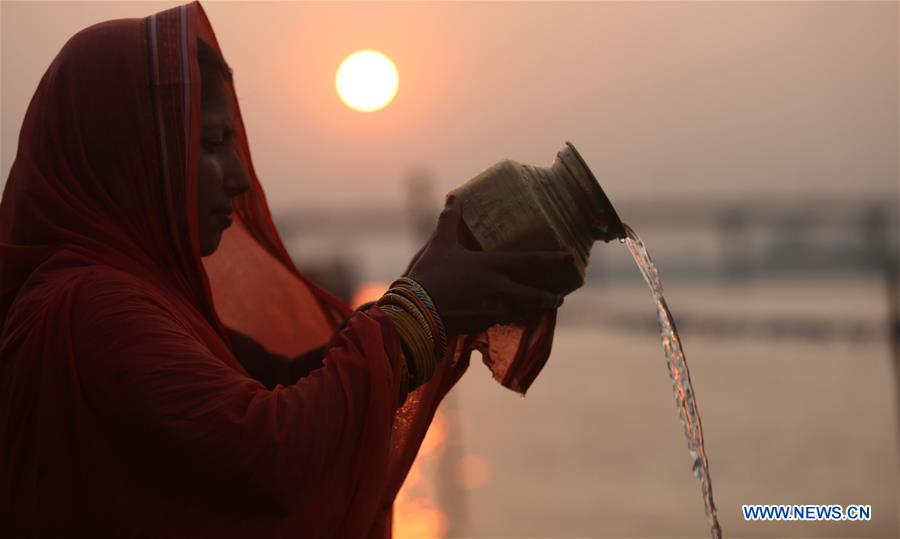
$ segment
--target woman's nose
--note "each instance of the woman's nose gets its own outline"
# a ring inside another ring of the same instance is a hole
[[[225,178],[225,186],[230,196],[237,196],[249,190],[250,186],[250,181],[248,172],[242,160],[235,150],[232,154],[232,159]]]

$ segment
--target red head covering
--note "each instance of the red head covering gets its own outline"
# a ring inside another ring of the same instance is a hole
[[[217,253],[201,260],[196,210],[200,88],[195,39],[200,38],[220,49],[201,4],[195,2],[145,17],[101,22],[78,33],[67,42],[43,76],[28,109],[0,209],[0,523],[0,527],[156,535],[290,535],[306,537],[391,537],[391,507],[441,400],[467,369],[472,349],[481,350],[496,379],[523,395],[548,358],[556,311],[529,326],[496,327],[479,336],[455,339],[432,379],[396,409],[401,357],[398,337],[388,317],[377,307],[352,317],[323,360],[322,366],[289,387],[267,388],[249,376],[230,350],[227,327],[235,329],[282,355],[294,356],[328,343],[339,323],[353,311],[298,272],[277,234],[253,166],[235,94],[235,143],[250,175],[251,189],[235,199],[235,225],[224,233]]]

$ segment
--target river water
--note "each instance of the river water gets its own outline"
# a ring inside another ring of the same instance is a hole
[[[800,279],[760,279],[736,283],[666,280],[666,297],[677,318],[679,333],[690,356],[691,377],[702,411],[705,442],[715,482],[715,502],[724,536],[771,538],[898,538],[898,472],[896,390],[890,350],[883,331],[887,300],[879,278],[808,278]],[[453,473],[447,489],[446,517],[450,528],[444,538],[708,538],[710,532],[696,478],[686,464],[683,429],[672,413],[672,384],[661,368],[659,331],[654,311],[647,302],[647,286],[635,270],[633,280],[590,283],[569,296],[560,311],[550,359],[523,400],[497,383],[475,353],[469,370],[438,411],[461,427],[443,439],[456,447],[444,454]],[[872,504],[872,520],[863,522],[753,522],[742,519],[741,504]],[[819,324],[829,331],[792,333],[790,320]],[[617,244],[607,248],[631,256]]]

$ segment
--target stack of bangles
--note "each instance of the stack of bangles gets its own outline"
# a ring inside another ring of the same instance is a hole
[[[389,315],[400,335],[406,360],[404,364],[406,371],[401,378],[400,403],[405,402],[407,395],[432,377],[438,361],[442,358],[446,350],[447,340],[445,329],[432,300],[423,287],[412,278],[402,277],[392,283],[389,289],[375,304]]]

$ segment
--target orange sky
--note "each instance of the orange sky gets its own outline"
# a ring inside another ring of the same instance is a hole
[[[365,201],[401,205],[405,179],[415,166],[428,166],[443,193],[504,157],[546,166],[568,139],[576,145],[612,199],[658,199],[678,195],[730,198],[739,196],[897,193],[898,169],[898,4],[893,2],[711,3],[398,3],[204,2],[227,59],[232,65],[257,171],[275,210],[314,205],[336,207]],[[105,19],[144,16],[176,2],[2,3],[2,180],[5,184],[25,108],[42,73],[62,44],[77,30]],[[401,75],[396,101],[375,114],[352,111],[339,101],[333,85],[336,68],[347,54],[368,47],[392,57]]]

